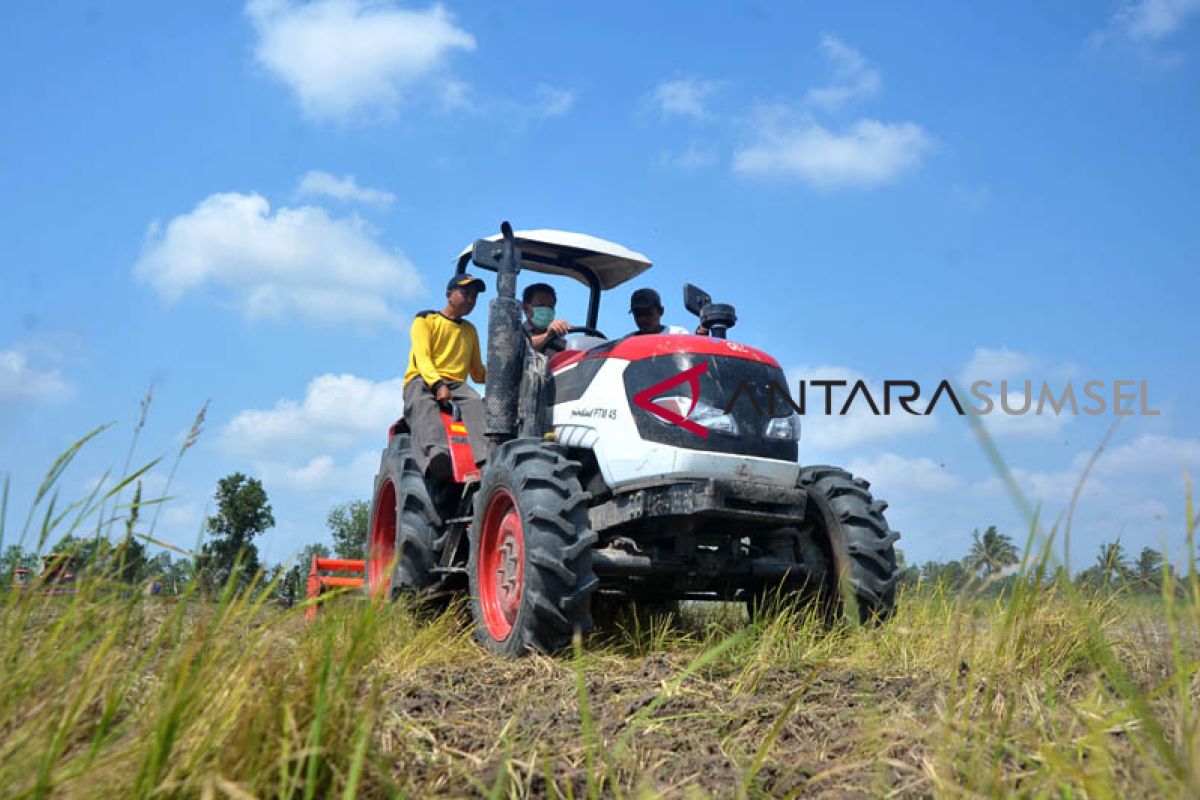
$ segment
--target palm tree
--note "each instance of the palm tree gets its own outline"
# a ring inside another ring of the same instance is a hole
[[[1097,566],[1103,582],[1107,585],[1114,576],[1119,580],[1124,580],[1128,578],[1131,572],[1127,555],[1118,538],[1115,542],[1101,544],[1097,559]]]
[[[1161,579],[1161,573],[1163,557],[1159,551],[1149,547],[1144,547],[1140,553],[1134,568],[1134,573],[1139,584],[1146,587],[1154,587],[1158,585]]]
[[[977,528],[973,533],[973,543],[965,561],[968,568],[973,574],[982,570],[986,577],[1002,571],[1007,567],[1018,563],[1019,559],[1017,550],[1010,536],[998,532],[996,526],[989,526],[981,536]]]

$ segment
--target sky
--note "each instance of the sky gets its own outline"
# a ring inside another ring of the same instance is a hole
[[[1072,567],[1090,564],[1102,541],[1183,553],[1186,483],[1200,465],[1196,316],[1200,267],[1200,0],[922,5],[825,3],[600,4],[254,0],[250,2],[6,4],[0,17],[0,317],[0,472],[11,479],[5,543],[17,542],[42,476],[65,448],[99,424],[114,423],[83,449],[59,481],[60,509],[124,467],[164,458],[145,478],[146,496],[167,493],[153,536],[187,550],[196,547],[218,478],[237,470],[263,480],[278,524],[258,541],[265,561],[285,561],[310,542],[330,541],[323,521],[332,505],[369,496],[388,425],[399,413],[411,315],[440,305],[456,253],[501,224],[589,232],[648,255],[655,268],[602,300],[599,328],[614,336],[629,331],[628,293],[642,284],[660,289],[670,324],[690,325],[680,287],[690,280],[739,310],[731,337],[774,354],[796,388],[801,379],[918,380],[927,394],[940,380],[1049,383],[1056,390],[1101,380],[1110,399],[1105,415],[986,415],[981,418],[1012,476],[1048,529],[1079,493],[1069,544]],[[994,524],[1023,544],[1031,527],[967,422],[942,402],[931,416],[873,416],[861,402],[846,416],[805,415],[800,461],[844,465],[872,482],[909,562],[963,557],[975,530]],[[1145,382],[1149,414],[1113,415],[1111,397],[1115,380]],[[561,316],[581,320],[586,293],[559,283]],[[203,431],[168,476],[204,404]],[[146,391],[153,392],[144,427],[134,436]],[[472,316],[484,329],[485,303]]]

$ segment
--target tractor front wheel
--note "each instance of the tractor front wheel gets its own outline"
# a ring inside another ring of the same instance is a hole
[[[809,510],[798,540],[798,544],[817,545],[832,568],[827,589],[840,599],[842,611],[849,613],[856,606],[858,619],[863,622],[885,620],[894,610],[898,569],[894,549],[899,534],[891,530],[883,514],[887,507],[886,502],[872,498],[869,483],[840,468],[828,466],[810,466],[802,469],[800,482],[809,492]]]
[[[588,493],[581,488],[578,477],[579,464],[567,459],[562,447],[537,440],[519,439],[497,447],[485,469],[475,500],[468,565],[471,605],[478,639],[491,651],[516,657],[530,650],[550,652],[568,645],[575,630],[585,632],[591,628],[590,601],[597,582],[592,570],[592,548],[598,538],[588,525],[587,509]]]

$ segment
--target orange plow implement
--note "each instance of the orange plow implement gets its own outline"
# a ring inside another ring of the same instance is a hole
[[[311,621],[317,616],[318,608],[316,600],[326,588],[360,588],[364,586],[365,561],[356,559],[322,558],[313,556],[307,580],[307,598],[312,601],[306,610],[306,619]],[[358,577],[326,575],[321,572],[355,573]]]

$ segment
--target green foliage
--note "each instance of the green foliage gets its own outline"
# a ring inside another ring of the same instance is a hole
[[[169,595],[178,595],[184,592],[196,575],[195,562],[189,558],[173,558],[169,552],[161,552],[147,560],[143,568],[141,578],[147,581],[156,581],[160,584],[162,592]]]
[[[370,503],[364,500],[354,500],[333,507],[327,515],[326,524],[334,542],[334,550],[338,557],[350,559],[365,559]]]
[[[209,537],[202,548],[201,565],[205,586],[211,590],[224,585],[232,578],[237,585],[246,587],[259,568],[258,551],[253,539],[274,526],[275,522],[267,495],[260,481],[238,472],[220,479],[214,496],[217,506],[217,513],[206,520],[206,527]]]
[[[1076,583],[1092,591],[1108,592],[1117,591],[1161,594],[1164,586],[1179,586],[1174,564],[1166,563],[1160,551],[1144,546],[1135,562],[1131,563],[1124,548],[1119,541],[1101,544],[1094,564],[1080,572],[1076,577]]]
[[[948,589],[959,590],[967,584],[970,576],[962,561],[952,560],[945,563],[934,561],[925,562],[920,568],[920,581],[929,585],[942,584]]]
[[[0,556],[0,586],[6,586],[11,583],[14,569],[26,569],[35,575],[39,568],[39,559],[36,553],[27,551],[19,545],[9,545]]]
[[[1000,533],[994,525],[988,527],[981,536],[977,528],[973,533],[972,545],[964,563],[965,568],[972,574],[982,573],[985,578],[1002,572],[1005,568],[1018,564],[1019,555],[1011,537]]]
[[[306,546],[300,551],[295,564],[300,567],[301,571],[307,574],[313,557],[322,558],[328,558],[331,554],[329,547],[322,543],[314,543]]]

